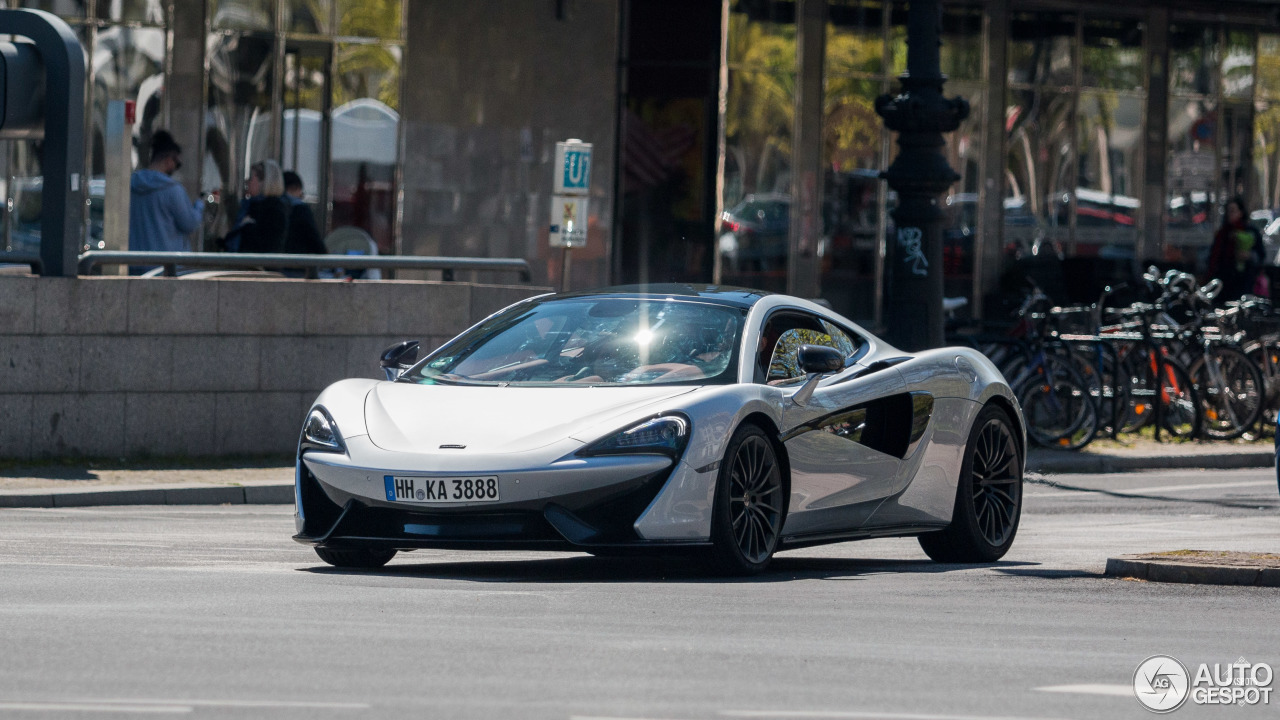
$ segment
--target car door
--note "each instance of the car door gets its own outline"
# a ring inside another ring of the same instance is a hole
[[[758,352],[757,380],[784,389],[782,437],[791,467],[791,495],[784,535],[838,534],[858,528],[897,484],[911,436],[912,402],[900,373],[884,362],[868,368],[855,362],[859,350],[867,343],[855,333],[813,313],[787,309],[771,315],[762,334],[762,345],[772,344],[772,350]],[[790,399],[806,381],[796,357],[800,344],[822,345],[840,350],[847,357],[845,370],[823,380],[803,407]]]

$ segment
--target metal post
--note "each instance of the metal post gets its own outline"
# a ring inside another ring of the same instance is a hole
[[[108,104],[106,131],[104,140],[105,178],[103,226],[103,239],[107,250],[129,250],[130,185],[132,168],[132,129],[135,107],[132,101],[115,100]],[[112,268],[119,273],[124,268]]]
[[[568,292],[570,279],[571,252],[572,248],[566,245],[563,249],[562,264],[561,287],[561,292]]]
[[[945,99],[941,93],[945,78],[940,67],[941,6],[937,0],[912,0],[909,7],[907,72],[900,77],[902,92],[896,96],[884,95],[876,99],[875,108],[889,129],[898,132],[899,155],[882,176],[898,194],[899,202],[893,214],[896,228],[888,252],[887,321],[889,340],[907,351],[941,346],[944,342],[942,245],[941,238],[943,215],[938,207],[938,196],[960,177],[950,167],[942,150],[945,143],[941,133],[954,131],[969,112],[969,104],[962,98]]]
[[[85,56],[79,41],[69,26],[55,15],[39,10],[0,10],[0,34],[24,36],[35,43],[45,69],[44,138],[41,162],[43,169],[41,239],[42,274],[49,276],[75,276],[82,244],[84,201],[84,120]]]

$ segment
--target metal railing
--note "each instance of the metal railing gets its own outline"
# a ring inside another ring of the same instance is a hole
[[[43,262],[39,255],[34,253],[0,252],[0,265],[10,264],[19,265],[29,265],[33,274],[40,274],[43,267]]]
[[[441,270],[445,281],[453,280],[455,271],[517,272],[522,282],[531,282],[529,262],[518,258],[475,258],[453,257],[343,255],[338,254],[230,253],[107,251],[94,250],[80,255],[78,270],[81,275],[100,273],[100,267],[110,265],[161,266],[165,276],[177,276],[177,267],[221,269],[301,269],[307,271],[307,278],[315,278],[319,269],[394,269]]]

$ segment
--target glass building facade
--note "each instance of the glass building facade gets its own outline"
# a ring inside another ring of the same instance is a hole
[[[1201,271],[1226,198],[1243,195],[1256,223],[1280,239],[1280,114],[1280,49],[1274,9],[1262,3],[1198,8],[1189,2],[1171,10],[1166,3],[1029,2],[944,2],[942,59],[947,94],[966,97],[972,111],[959,130],[946,137],[946,155],[960,177],[945,198],[944,271],[946,296],[965,296],[975,312],[992,303],[1003,276],[1027,273],[1063,302],[1093,300],[1098,286],[1148,262]],[[896,197],[878,177],[897,153],[893,138],[873,111],[876,96],[897,91],[897,77],[905,68],[907,3],[878,0],[816,0],[821,12],[804,11],[805,1],[726,0],[724,10],[726,80],[715,277],[718,281],[819,296],[847,315],[876,325],[883,318],[884,258]],[[821,132],[803,140],[816,147],[822,164],[807,176],[797,166],[796,129],[804,92],[821,94]],[[822,227],[813,262],[797,244],[797,212]],[[819,44],[823,66],[817,82],[796,64]],[[816,178],[820,203],[806,201]],[[822,34],[801,17],[821,17]]]
[[[9,6],[50,11],[68,22],[84,43],[87,67],[86,170],[90,178],[87,246],[103,248],[102,215],[105,128],[108,102],[132,99],[136,104],[132,162],[145,165],[151,134],[160,127],[171,128],[178,115],[197,116],[198,125],[185,134],[174,130],[184,148],[183,183],[208,201],[204,229],[192,241],[193,249],[212,249],[236,218],[250,164],[269,157],[303,177],[305,196],[322,230],[353,226],[367,231],[383,254],[398,251],[401,63],[404,55],[403,0],[128,0],[9,0]],[[39,243],[40,175],[38,142],[0,142],[6,166],[6,245],[13,250],[31,250]],[[170,81],[184,52],[202,59],[199,82],[175,90]]]
[[[595,145],[587,247],[573,252],[573,288],[628,282],[716,281],[819,297],[853,318],[875,325],[883,318],[884,260],[896,199],[879,177],[898,149],[873,109],[876,96],[896,92],[906,53],[906,0],[259,0],[7,0],[9,6],[41,8],[67,19],[84,43],[89,82],[85,157],[90,176],[89,245],[100,243],[105,106],[116,98],[136,101],[135,163],[155,128],[169,127],[188,151],[181,178],[190,193],[212,199],[199,246],[210,250],[234,218],[249,164],[268,157],[299,173],[322,228],[360,227],[387,253],[527,258],[537,283],[559,285],[565,256],[547,245],[555,141],[578,137]],[[947,94],[968,98],[972,113],[946,141],[947,158],[960,177],[943,200],[945,293],[970,299],[969,311],[984,314],[1010,272],[1026,272],[1062,301],[1089,300],[1097,284],[1149,261],[1200,270],[1226,198],[1241,194],[1268,238],[1280,238],[1280,24],[1273,2],[1102,3],[1095,0],[944,0],[942,60]],[[40,216],[38,143],[3,141],[6,246],[30,250]]]
[[[210,237],[220,236],[234,218],[249,166],[268,157],[297,172],[304,183],[304,198],[312,207],[320,228],[358,227],[369,233],[383,255],[398,252],[401,65],[404,57],[403,8],[401,0],[211,0],[206,45],[207,91],[201,191],[220,200]]]

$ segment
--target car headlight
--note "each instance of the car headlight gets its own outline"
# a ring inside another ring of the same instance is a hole
[[[304,425],[300,445],[300,450],[312,450],[322,452],[328,452],[347,453],[345,445],[335,423],[327,411],[322,406],[312,409]]]
[[[659,454],[678,459],[682,453],[689,438],[690,424],[685,417],[677,415],[667,415],[646,420],[592,443],[578,452],[579,456]]]

